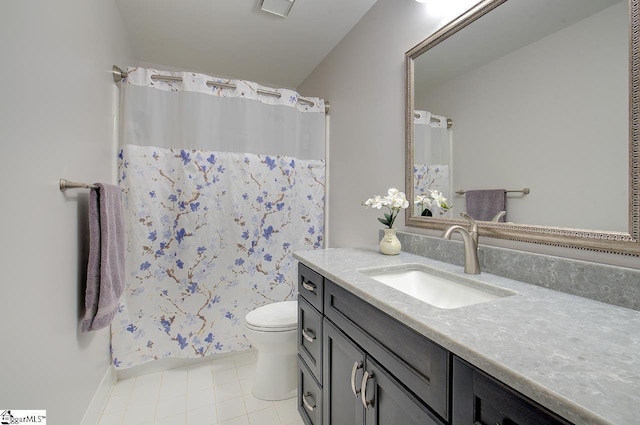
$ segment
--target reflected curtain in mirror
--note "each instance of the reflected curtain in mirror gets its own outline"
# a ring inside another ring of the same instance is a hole
[[[453,192],[451,183],[452,161],[452,133],[446,117],[426,111],[416,110],[414,114],[415,147],[414,154],[414,197],[423,196],[430,196],[430,191],[439,191],[445,198],[450,199]],[[443,209],[436,205],[431,205],[427,207],[414,201],[415,214],[423,216],[450,217],[450,211]]]

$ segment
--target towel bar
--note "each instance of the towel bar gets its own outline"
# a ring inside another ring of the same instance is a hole
[[[511,193],[518,193],[529,194],[531,189],[526,187],[520,190],[507,190],[504,192]],[[458,195],[463,195],[467,192],[464,190],[459,190],[455,192]]]
[[[60,179],[59,183],[59,187],[60,191],[64,192],[68,189],[82,188],[89,189],[96,189],[97,185],[93,184],[89,184],[70,181],[65,179]]]

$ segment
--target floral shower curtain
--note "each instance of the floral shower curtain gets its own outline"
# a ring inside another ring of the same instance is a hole
[[[253,309],[264,304],[296,298],[297,263],[291,255],[292,251],[321,248],[323,243],[324,197],[324,105],[321,99],[310,99],[312,104],[301,104],[295,92],[280,90],[281,98],[257,94],[257,84],[235,80],[222,80],[236,85],[236,90],[207,85],[207,81],[221,81],[205,75],[190,73],[170,73],[182,78],[182,82],[155,81],[150,76],[161,73],[154,70],[135,68],[130,70],[122,90],[122,145],[119,156],[119,169],[127,231],[127,280],[120,307],[112,323],[112,356],[115,367],[124,368],[167,357],[196,357],[248,348],[249,344],[244,335],[244,316]]]

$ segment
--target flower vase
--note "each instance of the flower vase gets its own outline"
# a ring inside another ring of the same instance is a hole
[[[393,228],[389,229],[384,229],[384,235],[379,244],[381,253],[387,255],[398,255],[401,250],[401,244],[399,240],[396,235],[396,229]]]

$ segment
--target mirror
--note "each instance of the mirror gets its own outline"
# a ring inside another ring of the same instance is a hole
[[[494,222],[485,210],[479,225],[481,235],[498,238],[639,256],[638,93],[638,2],[623,0],[557,0],[544,2],[525,0],[483,0],[406,53],[406,194],[411,199],[434,188],[442,193],[453,206],[450,210],[431,208],[425,217],[423,205],[406,209],[406,225],[436,230],[463,223],[459,213],[495,208],[495,212],[505,209],[507,215]],[[478,194],[496,196],[496,192],[474,192],[482,189],[499,189],[501,196],[487,204]]]

